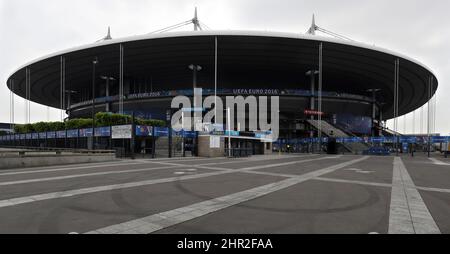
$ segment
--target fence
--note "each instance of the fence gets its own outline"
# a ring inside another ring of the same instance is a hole
[[[82,149],[89,150],[115,150],[117,157],[127,157],[140,155],[143,157],[177,157],[186,155],[178,151],[191,151],[195,152],[197,133],[184,131],[178,133],[170,128],[135,125],[133,130],[133,125],[124,125],[120,126],[112,126],[95,128],[95,131],[91,128],[44,132],[38,133],[14,134],[0,136],[0,146],[7,147],[37,149],[45,149],[54,148],[76,150]],[[185,145],[184,149],[181,145]]]

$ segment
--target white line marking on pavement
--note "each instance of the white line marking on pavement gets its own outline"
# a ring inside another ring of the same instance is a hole
[[[16,175],[25,174],[42,173],[53,172],[66,171],[82,169],[96,168],[107,167],[116,167],[130,165],[137,165],[142,164],[144,163],[136,162],[129,162],[127,163],[108,163],[97,165],[99,164],[88,166],[84,166],[68,167],[49,169],[36,170],[24,171],[19,171],[4,173],[0,173],[0,176],[5,176]]]
[[[4,169],[0,170],[2,172],[17,172],[30,170],[49,169],[55,169],[71,167],[76,166],[86,166],[104,164],[116,164],[132,162],[132,160],[119,160],[115,160],[102,162],[96,162],[78,163],[70,164],[58,165],[48,166],[30,167],[24,168],[8,169]]]
[[[21,184],[26,184],[30,183],[43,182],[61,180],[77,178],[96,176],[105,175],[119,174],[132,173],[144,172],[165,169],[174,169],[177,167],[173,166],[168,166],[164,167],[148,168],[131,170],[111,171],[100,172],[94,173],[82,174],[63,176],[54,177],[42,178],[23,180],[14,181],[6,182],[0,182],[0,186],[7,186]]]
[[[345,183],[361,185],[373,186],[378,187],[382,187],[391,188],[393,184],[378,183],[363,181],[348,180],[331,178],[321,177],[317,177],[319,178],[315,178],[314,180],[330,182],[341,183]]]
[[[200,164],[196,166],[203,166],[220,165],[233,164],[237,163],[261,161],[276,160],[298,158],[307,158],[316,157],[319,155],[301,155],[299,156],[273,156],[261,158],[253,158],[247,159],[244,161],[231,161],[214,163]]]
[[[302,161],[295,161],[291,162],[288,162],[275,164],[271,164],[259,166],[249,167],[241,169],[242,170],[248,171],[253,170],[258,170],[270,168],[277,167],[293,165],[297,164]],[[335,157],[325,157],[318,159],[336,159],[341,157],[343,156],[339,156]],[[312,161],[316,160],[314,159],[310,160]]]
[[[251,174],[264,175],[273,176],[289,178],[294,178],[299,176],[300,175],[289,174],[277,173],[267,172],[251,171],[245,171],[242,173]]]
[[[168,178],[134,182],[94,187],[79,189],[57,192],[15,198],[6,200],[0,200],[0,208],[23,204],[40,201],[74,196],[106,191],[144,186],[179,181],[196,179],[226,174],[242,172],[246,172],[246,169],[242,169],[240,170],[230,170],[217,172],[205,173],[194,175],[176,177],[172,177]],[[328,157],[323,158],[302,160],[296,163],[302,163],[327,159]],[[275,167],[279,164],[272,164],[272,167]]]
[[[227,168],[213,167],[209,166],[205,166],[206,164],[197,165],[193,166],[202,169],[208,169],[222,171],[229,171],[234,172],[238,171],[241,172],[254,174],[269,175],[273,175],[287,177],[298,177],[298,175],[286,174],[280,174],[267,172],[263,172],[253,171],[254,170],[271,168],[285,166],[293,165],[301,163],[308,162],[323,160],[328,159],[335,159],[338,157],[327,157],[307,156],[300,156],[297,158],[311,158],[311,159],[289,162],[274,164],[269,164],[260,166],[256,166],[238,169]],[[216,163],[219,164],[223,164],[221,163]],[[339,158],[341,157],[343,156],[339,156]],[[212,165],[214,164],[209,164]]]
[[[450,193],[450,189],[435,188],[427,187],[421,187],[417,186],[416,188],[419,190],[421,190],[431,192],[437,192],[446,193]]]
[[[428,158],[434,163],[432,164],[439,165],[445,165],[450,166],[450,164],[448,163],[443,162],[435,158]]]
[[[393,184],[391,198],[389,220],[389,234],[433,234],[431,233],[439,234],[440,231],[429,211],[402,161],[399,157],[394,157],[393,176]]]
[[[234,169],[226,168],[214,167],[211,166],[215,165],[221,165],[225,164],[242,163],[251,162],[254,160],[250,160],[247,159],[239,161],[224,162],[212,163],[193,165],[189,165],[195,167],[202,169],[207,169],[223,171],[236,170]],[[278,156],[274,158],[272,157],[263,159],[255,160],[258,161],[269,161],[282,159],[293,158],[317,158],[316,154],[311,156],[289,156],[291,157],[283,156],[285,157],[281,158]],[[187,166],[183,164],[164,162],[156,162],[162,165],[166,165],[183,167]],[[284,166],[281,164],[269,164],[268,168],[272,167],[274,167],[269,165],[282,166]],[[288,162],[291,164],[287,164],[285,165],[290,165],[298,163],[298,161],[294,162]],[[240,169],[243,170],[251,170],[251,168],[246,168],[244,169]],[[336,157],[326,157],[326,159],[331,159]]]
[[[354,168],[351,168],[347,169],[343,169],[346,171],[354,171],[355,173],[366,174],[370,174],[375,172],[373,171],[368,171],[360,169]]]
[[[361,158],[304,174],[297,177],[258,187],[248,190],[198,203],[188,206],[164,212],[139,219],[118,224],[88,232],[88,234],[128,234],[132,233],[147,234],[172,226],[233,206],[251,200],[267,195],[274,192],[282,190],[322,175],[327,174],[339,169],[364,160],[369,157],[363,157]]]
[[[183,169],[185,170],[175,172],[174,174],[177,175],[183,175],[196,174],[194,173],[198,170],[196,169]]]
[[[378,183],[363,181],[346,180],[340,179],[321,177],[319,177],[314,179],[314,180],[330,182],[345,183],[346,183],[371,186],[382,187],[392,188],[393,185],[391,184],[382,183]],[[450,189],[435,188],[425,187],[416,186],[416,189],[419,190],[431,192],[450,193]],[[278,176],[291,177],[293,176],[281,174]],[[275,173],[270,173],[270,175],[278,175]]]
[[[307,156],[305,155],[301,155],[299,156],[266,156],[262,158],[257,157],[253,158],[243,158],[233,159],[232,161],[220,162],[209,163],[203,164],[193,165],[191,166],[202,167],[217,165],[233,164],[238,163],[242,163],[258,161],[268,161],[285,159],[298,158],[307,158],[316,157],[316,155],[311,155]],[[163,161],[165,162],[154,162],[164,165],[181,166],[185,166],[187,165],[171,162],[167,162]],[[199,160],[189,160],[192,161],[201,161]],[[222,168],[220,169],[216,169],[219,170],[225,170]]]

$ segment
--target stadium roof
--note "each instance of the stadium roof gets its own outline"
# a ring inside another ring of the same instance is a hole
[[[305,74],[308,70],[318,69],[318,45],[323,41],[323,90],[368,95],[368,89],[381,89],[377,98],[384,103],[383,116],[388,119],[393,117],[394,63],[396,59],[400,58],[400,83],[399,114],[403,115],[420,107],[428,101],[427,91],[430,74],[434,77],[433,95],[438,87],[437,78],[429,68],[416,60],[395,52],[357,42],[319,36],[288,33],[245,31],[193,31],[143,35],[103,41],[54,53],[35,60],[22,66],[10,76],[15,85],[14,92],[20,96],[25,97],[25,68],[29,68],[31,75],[31,101],[58,108],[60,104],[60,55],[66,58],[66,89],[79,91],[90,89],[92,80],[92,60],[97,56],[100,62],[97,68],[97,74],[119,78],[119,45],[123,43],[125,50],[125,60],[124,67],[125,77],[146,77],[151,76],[156,84],[164,84],[164,88],[191,87],[192,75],[186,67],[193,63],[201,65],[203,70],[200,76],[200,86],[214,86],[214,71],[215,37],[218,36],[219,87],[230,87],[243,88],[247,86],[263,88],[303,88],[308,89],[310,81]]]

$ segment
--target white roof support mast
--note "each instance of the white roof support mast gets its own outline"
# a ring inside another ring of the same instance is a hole
[[[162,33],[171,31],[185,26],[193,24],[194,26],[194,31],[201,31],[205,30],[202,28],[204,27],[208,29],[210,28],[198,19],[198,17],[197,6],[195,9],[194,17],[190,20],[177,24],[158,30],[151,33],[150,34]]]
[[[312,24],[308,31],[305,33],[311,35],[316,35],[316,31],[320,31],[321,32],[329,35],[336,38],[351,41],[355,41],[345,36],[340,35],[336,33],[329,31],[320,27],[316,25],[315,19],[315,15],[313,14],[312,20]]]

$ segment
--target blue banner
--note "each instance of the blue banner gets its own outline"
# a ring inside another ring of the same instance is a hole
[[[37,133],[32,133],[32,139],[36,140],[39,139],[39,134]]]
[[[449,142],[449,141],[448,137],[442,136],[434,136],[436,137],[432,137],[432,142],[435,143],[445,143]]]
[[[225,131],[225,136],[236,136],[236,137],[240,136],[240,135],[239,131],[227,131],[229,130]]]
[[[39,134],[39,139],[46,139],[47,137],[47,133],[46,132],[42,132],[40,133]]]
[[[372,143],[381,143],[385,142],[385,138],[383,137],[372,137],[371,140]]]
[[[52,131],[51,132],[47,132],[47,138],[50,139],[55,139],[56,137],[56,132]]]
[[[111,128],[109,127],[99,127],[101,128],[96,128],[95,131],[95,137],[110,137],[111,135]]]
[[[85,129],[80,129],[79,132],[79,137],[92,137],[93,135],[93,130],[92,128],[89,128]]]
[[[168,128],[160,127],[155,127],[155,136],[158,137],[167,137],[169,135],[169,131]]]
[[[66,136],[66,131],[57,131],[56,134],[57,138],[62,139],[60,138],[65,138]]]
[[[79,134],[78,130],[67,130],[67,137],[70,138],[77,138],[78,136],[78,132]]]
[[[46,133],[47,137],[47,139],[55,139],[56,137],[56,132],[52,131]]]

